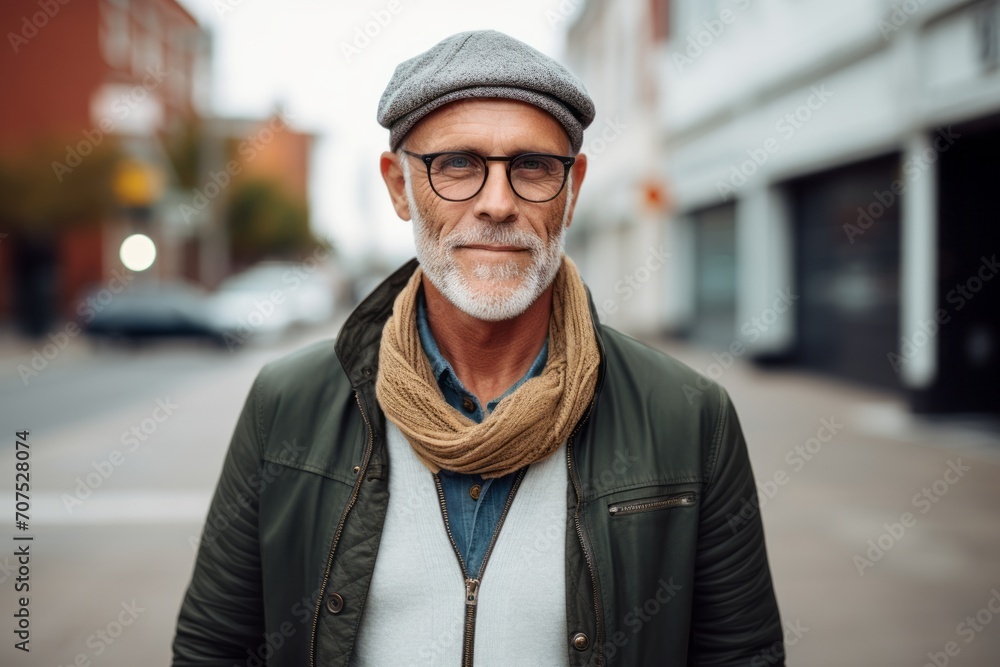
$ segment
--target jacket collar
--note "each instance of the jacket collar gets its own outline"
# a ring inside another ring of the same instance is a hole
[[[374,382],[377,373],[380,344],[383,328],[391,313],[396,296],[402,291],[419,264],[414,257],[394,272],[374,289],[354,310],[344,323],[335,343],[335,352],[352,386],[356,389],[369,382]],[[599,319],[589,287],[584,285],[600,357],[596,395],[601,391],[606,370],[605,348]]]
[[[394,272],[374,289],[352,312],[343,325],[335,343],[335,352],[352,386],[356,389],[367,382],[374,381],[378,365],[378,356],[383,327],[391,314],[394,301],[399,292],[403,289],[418,265],[417,259],[413,258]]]

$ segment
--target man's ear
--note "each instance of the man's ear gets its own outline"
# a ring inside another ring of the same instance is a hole
[[[580,189],[585,177],[587,169],[587,157],[585,153],[580,153],[576,156],[576,160],[571,168],[572,174],[571,194],[572,198],[570,206],[569,216],[567,220],[567,228],[571,225],[577,202]]]
[[[395,152],[386,151],[381,154],[380,163],[380,169],[382,177],[386,184],[392,204],[398,216],[403,220],[410,221],[411,215],[405,189],[405,182],[402,167],[399,162],[399,157]]]

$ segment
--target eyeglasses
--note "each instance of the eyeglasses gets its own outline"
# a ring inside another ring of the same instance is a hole
[[[526,153],[510,157],[496,156],[485,156],[465,151],[453,151],[419,154],[404,150],[403,152],[424,162],[431,187],[438,196],[448,201],[456,202],[469,200],[477,195],[483,188],[489,175],[488,161],[502,161],[508,163],[506,172],[508,181],[514,193],[520,198],[530,202],[540,203],[550,201],[560,194],[566,182],[569,169],[575,162],[575,157],[538,153]]]

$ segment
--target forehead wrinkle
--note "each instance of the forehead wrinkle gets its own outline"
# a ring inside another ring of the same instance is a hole
[[[412,130],[411,135],[421,147],[421,152],[439,152],[443,150],[466,150],[484,155],[509,156],[527,152],[560,153],[568,148],[569,138],[564,129],[555,118],[542,110],[527,104],[505,100],[480,100],[475,99],[456,102],[445,106],[422,119]]]

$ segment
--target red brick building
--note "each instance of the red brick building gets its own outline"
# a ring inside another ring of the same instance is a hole
[[[180,132],[205,110],[210,48],[209,34],[174,0],[9,0],[0,4],[0,21],[5,43],[0,49],[0,160],[7,177],[0,222],[7,236],[0,238],[0,317],[18,319],[29,329],[39,333],[60,317],[72,317],[82,288],[109,280],[112,269],[120,266],[117,254],[120,241],[130,232],[148,229],[155,240],[163,224],[154,205],[177,179],[163,139]],[[180,261],[171,257],[171,243],[159,244],[166,255],[153,267],[161,275],[170,274]]]

